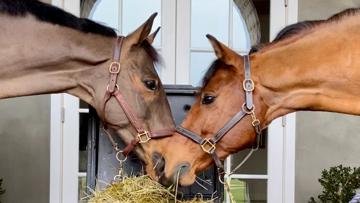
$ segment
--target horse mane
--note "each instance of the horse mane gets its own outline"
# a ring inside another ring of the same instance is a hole
[[[268,44],[259,44],[254,46],[250,49],[249,54],[255,53],[271,45],[277,44],[277,43],[290,38],[302,35],[306,32],[311,30],[320,25],[330,23],[339,22],[344,19],[348,17],[357,16],[355,15],[360,15],[360,8],[351,8],[345,10],[330,17],[326,20],[320,20],[304,21],[289,25],[284,28],[280,31],[272,42]],[[224,66],[220,65],[221,61],[217,59],[210,66],[204,76],[202,80],[202,87],[206,86],[211,78],[215,74],[216,70]]]
[[[101,34],[99,35],[107,36],[116,37],[117,35],[114,29],[102,25],[88,19],[83,18],[79,18],[54,6],[47,4],[41,2],[37,0],[0,0],[0,14],[3,13],[13,16],[20,16],[24,17],[26,14],[30,14],[34,16],[38,20],[67,27],[86,33]]]
[[[289,38],[294,37],[300,36],[307,33],[317,27],[321,25],[323,25],[333,23],[337,23],[349,17],[360,15],[360,8],[349,8],[332,16],[325,20],[316,20],[299,22],[291,25],[287,26],[280,31],[275,38],[269,45],[272,45]],[[260,46],[255,52],[266,46]]]

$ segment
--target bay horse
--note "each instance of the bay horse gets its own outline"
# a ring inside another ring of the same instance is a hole
[[[176,177],[180,175],[179,181],[180,185],[190,185],[195,181],[196,175],[214,163],[221,169],[223,160],[231,154],[256,144],[258,134],[276,118],[298,110],[336,112],[356,115],[360,115],[360,9],[348,9],[326,20],[302,22],[285,28],[278,36],[277,40],[262,47],[255,52],[245,56],[241,56],[211,36],[207,35],[217,58],[207,72],[203,80],[203,85],[196,100],[181,125],[173,136],[159,141],[157,154],[161,158],[163,167],[155,173],[162,174],[161,183],[168,184],[175,182]]]
[[[60,9],[36,0],[0,0],[0,99],[23,96],[56,93],[68,93],[78,97],[95,108],[105,125],[110,127],[128,145],[124,153],[128,153],[137,145],[135,152],[146,163],[152,163],[151,153],[148,151],[154,143],[150,138],[162,137],[173,133],[174,124],[163,87],[154,67],[159,58],[155,50],[151,45],[158,30],[151,34],[150,33],[156,13],[154,14],[144,23],[132,33],[125,37],[118,36],[114,30],[87,19],[78,18]],[[113,143],[115,149],[119,151],[117,144]]]

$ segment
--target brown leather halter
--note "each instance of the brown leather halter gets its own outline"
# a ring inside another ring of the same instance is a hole
[[[241,110],[234,115],[218,132],[216,132],[212,138],[203,138],[195,133],[182,127],[183,126],[177,126],[175,130],[180,134],[190,139],[201,146],[202,150],[211,156],[213,160],[219,171],[219,175],[224,173],[224,168],[223,164],[220,160],[216,153],[216,145],[226,134],[228,132],[242,120],[245,116],[250,115],[252,119],[251,125],[254,127],[256,134],[256,142],[252,149],[249,153],[239,165],[235,167],[234,171],[240,167],[251,155],[255,151],[259,148],[259,144],[261,135],[261,131],[260,122],[256,117],[255,112],[255,106],[253,103],[253,95],[252,93],[255,87],[253,82],[251,78],[250,65],[250,60],[248,55],[244,55],[244,62],[245,78],[243,82],[243,88],[245,92],[245,101],[243,105]]]
[[[121,152],[125,157],[135,148],[137,144],[142,143],[147,143],[151,139],[161,138],[169,136],[174,133],[174,129],[148,130],[145,129],[143,124],[140,119],[139,119],[126,101],[121,93],[119,85],[117,83],[118,76],[121,70],[121,65],[120,60],[122,44],[125,37],[118,36],[114,47],[113,58],[109,68],[110,78],[109,82],[106,88],[106,92],[104,98],[103,106],[102,117],[104,124],[104,129],[113,147],[116,152]],[[122,151],[112,137],[110,133],[107,132],[106,127],[105,109],[107,102],[114,96],[120,106],[123,110],[126,116],[138,134],[136,136]]]

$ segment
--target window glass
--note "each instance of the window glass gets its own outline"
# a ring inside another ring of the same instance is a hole
[[[79,116],[79,128],[80,126],[79,133],[80,133],[79,138],[79,172],[86,172],[87,168],[87,148],[89,125],[89,114],[87,113],[80,113]]]
[[[247,202],[254,203],[266,203],[267,201],[267,180],[247,180],[231,179],[230,186],[231,192],[235,201],[238,203],[243,203]]]
[[[118,16],[120,12],[119,11],[119,2],[121,1],[107,0],[98,0],[95,4],[89,16],[89,18],[95,21],[113,28],[117,30],[119,29],[119,18]]]
[[[156,30],[160,25],[161,27],[161,0],[123,0],[123,18],[122,22],[123,26],[123,32],[121,32],[125,35],[128,34],[132,32],[148,19],[150,15],[156,12],[158,13],[157,17],[156,17],[152,28],[152,32]],[[157,47],[161,47],[161,33],[160,31],[157,35],[153,45]]]
[[[190,73],[190,77],[191,85],[195,86],[201,86],[201,80],[212,62],[216,59],[214,53],[210,52],[192,52],[191,55],[191,65],[190,63],[191,68]]]
[[[226,44],[228,43],[229,17],[229,1],[219,0],[192,0],[191,3],[191,48],[203,48],[212,49],[210,44],[205,36],[206,34],[210,34],[214,36],[219,40]]]
[[[87,187],[86,182],[86,176],[79,176],[78,179],[78,196],[79,202],[87,202],[82,199],[85,199],[89,196],[86,192]]]
[[[266,175],[267,173],[267,148],[262,148],[264,149],[260,149],[252,154],[252,156],[245,162],[243,166],[236,170],[235,174],[247,174]],[[231,164],[234,169],[245,157],[248,153],[249,153],[250,149],[246,149],[239,152],[231,156]]]

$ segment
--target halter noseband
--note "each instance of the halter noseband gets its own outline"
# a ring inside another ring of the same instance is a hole
[[[126,116],[138,134],[136,136],[122,151],[112,137],[110,133],[108,133],[104,127],[106,135],[107,135],[114,149],[117,153],[117,159],[120,151],[125,157],[133,150],[137,144],[142,143],[147,143],[150,139],[161,138],[169,136],[174,133],[174,129],[164,129],[151,131],[145,129],[143,124],[139,118],[136,115],[124,98],[120,91],[119,85],[117,83],[118,76],[121,70],[120,58],[121,54],[121,50],[124,37],[118,36],[114,48],[113,55],[113,59],[109,67],[110,79],[106,88],[106,92],[104,98],[102,116],[101,116],[104,122],[104,126],[106,126],[105,109],[107,102],[114,96],[120,106],[123,110]]]
[[[228,132],[247,115],[250,115],[252,119],[252,123],[251,123],[255,130],[256,134],[256,144],[252,147],[252,151],[241,163],[245,162],[246,160],[253,151],[258,149],[261,135],[261,131],[260,122],[256,117],[255,112],[255,107],[253,103],[253,97],[254,83],[251,78],[250,66],[250,62],[249,55],[244,55],[244,62],[245,78],[243,82],[243,88],[245,92],[245,101],[243,105],[242,104],[242,109],[238,112],[211,138],[203,138],[195,133],[182,127],[183,126],[177,126],[175,130],[180,134],[186,137],[199,144],[204,152],[210,154],[216,165],[220,173],[224,173],[224,168],[223,164],[220,160],[216,153],[216,145],[226,134]]]

